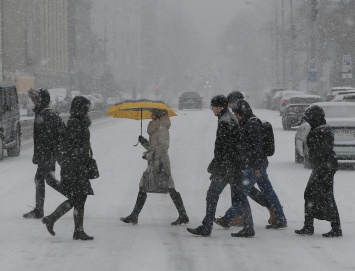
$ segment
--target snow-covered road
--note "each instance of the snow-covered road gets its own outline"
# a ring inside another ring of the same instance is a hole
[[[146,166],[146,161],[142,159],[143,146],[133,147],[140,132],[140,123],[132,120],[106,118],[94,121],[91,130],[93,152],[99,166],[101,178],[91,181],[96,195],[88,198],[84,223],[85,231],[96,239],[85,242],[72,240],[73,224],[72,211],[67,214],[54,225],[56,236],[52,237],[40,221],[23,219],[22,214],[30,210],[34,203],[35,186],[33,180],[36,168],[31,162],[33,150],[31,145],[24,147],[18,158],[6,157],[0,164],[0,204],[1,208],[0,237],[0,268],[5,271],[92,270],[120,270],[124,271],[151,270],[264,270],[280,271],[305,270],[355,270],[355,224],[354,211],[355,172],[350,170],[339,170],[335,176],[335,196],[340,214],[344,237],[329,239],[324,238],[320,235],[330,230],[330,223],[323,221],[315,221],[315,235],[308,237],[296,236],[293,231],[302,227],[303,219],[303,192],[311,171],[294,162],[294,131],[283,131],[278,111],[254,110],[259,117],[270,121],[273,125],[276,139],[276,154],[270,158],[269,176],[282,204],[288,220],[288,228],[281,230],[265,230],[269,212],[251,201],[256,233],[255,238],[232,238],[229,233],[240,230],[236,228],[227,230],[215,225],[211,238],[194,237],[186,231],[186,226],[169,226],[178,215],[169,195],[148,194],[148,199],[140,216],[138,226],[123,224],[118,218],[130,214],[135,202],[140,178]],[[197,111],[180,111],[178,117],[172,118],[170,154],[173,176],[177,189],[181,194],[190,219],[189,227],[198,227],[204,215],[206,191],[209,185],[209,176],[206,169],[212,157],[217,119],[210,110]],[[46,186],[45,215],[51,213],[65,198]],[[230,191],[228,186],[220,197],[217,214],[222,216],[230,204]],[[142,123],[145,130],[148,121]]]

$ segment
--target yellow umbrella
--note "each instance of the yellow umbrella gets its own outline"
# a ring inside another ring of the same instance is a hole
[[[177,115],[174,109],[173,109],[167,105],[162,101],[158,101],[143,99],[137,100],[128,100],[123,102],[117,103],[113,106],[112,106],[107,110],[106,114],[111,116],[115,118],[125,118],[137,120],[141,120],[141,136],[142,134],[142,119],[150,119],[151,117],[152,110],[156,109],[165,110],[167,116],[172,117]]]

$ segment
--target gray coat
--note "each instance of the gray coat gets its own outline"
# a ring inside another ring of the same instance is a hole
[[[141,145],[146,149],[145,156],[148,161],[148,166],[145,172],[155,172],[161,170],[166,172],[169,176],[168,188],[174,188],[174,182],[171,175],[170,161],[168,153],[170,139],[169,136],[169,129],[171,125],[170,119],[168,116],[164,116],[159,119],[151,121],[148,125],[147,130],[148,135],[149,133],[149,142],[145,142]],[[140,186],[143,186],[143,179],[141,177]]]

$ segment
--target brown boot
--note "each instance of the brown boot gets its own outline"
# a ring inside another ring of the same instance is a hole
[[[268,220],[268,222],[271,226],[271,224],[275,224],[277,222],[276,219],[276,215],[274,210],[270,208],[269,210],[268,208],[270,215],[270,216]]]
[[[239,216],[235,217],[234,217],[231,222],[231,226],[241,227],[244,226],[244,219],[241,217],[237,217]]]

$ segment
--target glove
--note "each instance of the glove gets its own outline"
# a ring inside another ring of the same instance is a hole
[[[143,143],[147,141],[144,137],[140,135],[138,138],[139,143],[143,144]]]

